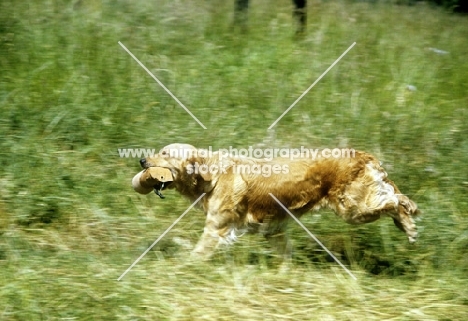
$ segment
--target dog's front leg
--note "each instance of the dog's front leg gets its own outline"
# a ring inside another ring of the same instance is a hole
[[[209,259],[213,254],[218,246],[220,242],[220,238],[218,232],[207,227],[205,227],[202,235],[196,246],[192,252],[191,255],[192,258],[204,260]]]
[[[199,241],[194,249],[191,254],[192,258],[205,260],[210,258],[214,253],[217,248],[222,244],[228,244],[235,240],[231,237],[234,232],[232,227],[230,226],[229,221],[225,216],[229,217],[229,215],[224,216],[222,215],[212,215],[208,214],[203,233]]]

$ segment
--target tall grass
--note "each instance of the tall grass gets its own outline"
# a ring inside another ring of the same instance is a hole
[[[295,37],[289,0],[253,0],[249,14],[249,29],[244,32],[232,26],[233,1],[123,1],[119,0],[37,1],[22,2],[7,0],[0,2],[0,242],[0,320],[82,319],[91,320],[289,319],[352,320],[465,320],[468,316],[468,170],[468,71],[466,35],[467,19],[421,4],[408,7],[379,2],[333,1],[310,1],[308,32],[301,38]],[[192,265],[187,263],[188,243],[195,244],[203,227],[203,212],[193,209],[120,283],[115,280],[190,204],[169,191],[165,200],[134,194],[128,181],[139,170],[137,159],[118,158],[117,148],[157,148],[173,142],[187,142],[197,146],[219,148],[257,146],[282,147],[351,147],[377,154],[396,184],[418,203],[423,213],[418,244],[410,245],[389,219],[360,227],[349,226],[327,212],[305,216],[302,222],[356,274],[359,281],[353,281],[294,223],[289,230],[295,246],[294,263],[286,272],[280,269],[278,261],[260,236],[245,236],[233,247],[217,254],[213,261]],[[208,127],[204,131],[118,44],[120,40]],[[266,130],[354,41],[356,45],[271,131]]]

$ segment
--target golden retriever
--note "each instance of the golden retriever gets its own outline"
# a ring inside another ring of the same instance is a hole
[[[206,222],[202,236],[192,253],[196,257],[209,258],[220,244],[231,244],[240,234],[247,232],[260,232],[283,257],[290,258],[291,248],[285,233],[285,228],[290,216],[269,194],[273,194],[290,212],[298,218],[310,210],[317,210],[324,207],[329,208],[351,225],[372,222],[383,216],[390,216],[398,228],[405,233],[411,243],[416,241],[417,233],[413,217],[419,213],[416,204],[400,192],[396,185],[391,181],[377,159],[368,153],[356,151],[353,157],[319,157],[314,159],[310,157],[288,158],[276,158],[269,160],[229,155],[196,148],[187,144],[171,144],[161,149],[158,154],[140,160],[140,164],[145,169],[156,167],[169,169],[173,177],[165,182],[153,181],[154,189],[160,196],[160,190],[174,189],[193,202],[206,192],[199,204],[206,214]],[[265,175],[266,171],[258,171],[262,168],[270,168],[269,175]]]

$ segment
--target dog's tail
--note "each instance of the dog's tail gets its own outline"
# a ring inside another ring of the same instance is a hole
[[[403,207],[405,212],[413,217],[418,217],[422,214],[416,203],[410,199],[410,198],[403,194],[398,194],[397,197],[398,197],[399,205]]]
[[[397,216],[392,216],[396,227],[398,228],[406,234],[410,243],[415,243],[418,235],[414,219],[418,217],[421,213],[417,206],[415,202],[403,194],[396,194],[398,201],[398,205]]]

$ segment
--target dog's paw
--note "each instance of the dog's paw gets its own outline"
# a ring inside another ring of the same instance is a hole
[[[180,237],[174,237],[173,236],[172,241],[181,247],[185,250],[193,250],[193,245],[190,241],[190,240]]]

